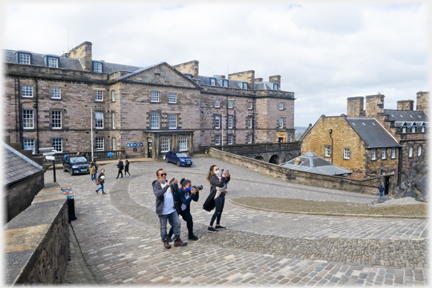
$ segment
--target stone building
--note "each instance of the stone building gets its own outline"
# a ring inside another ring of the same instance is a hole
[[[91,42],[84,42],[63,55],[39,54],[26,51],[5,50],[5,96],[6,116],[4,129],[12,142],[21,142],[24,148],[38,153],[40,147],[52,147],[61,152],[91,151],[92,141],[95,151],[106,151],[125,150],[127,156],[159,158],[168,150],[178,150],[192,153],[202,146],[207,146],[275,142],[294,142],[294,93],[280,90],[280,75],[271,76],[268,82],[256,77],[253,70],[228,75],[228,80],[223,76],[208,77],[199,75],[199,62],[193,61],[173,66],[165,62],[145,67],[109,63],[102,60],[93,60]],[[89,131],[93,124],[93,140]]]

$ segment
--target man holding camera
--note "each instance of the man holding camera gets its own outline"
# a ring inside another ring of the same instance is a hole
[[[165,173],[163,169],[158,169],[156,173],[157,178],[152,184],[155,196],[156,196],[156,213],[160,220],[160,231],[161,239],[166,249],[171,248],[168,238],[166,227],[168,221],[173,228],[174,232],[174,247],[183,246],[188,245],[180,239],[180,220],[175,208],[175,204],[174,195],[178,190],[177,180],[174,178],[168,181],[166,179],[167,174]]]

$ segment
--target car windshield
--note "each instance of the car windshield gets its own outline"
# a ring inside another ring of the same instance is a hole
[[[176,153],[176,156],[181,158],[188,157],[185,153]]]
[[[79,157],[74,157],[70,158],[70,162],[72,163],[87,162],[87,159],[85,157],[81,156]]]

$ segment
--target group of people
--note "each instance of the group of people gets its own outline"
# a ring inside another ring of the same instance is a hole
[[[94,161],[89,165],[89,169],[92,182],[93,181],[95,181],[96,185],[100,185],[100,187],[96,190],[95,190],[97,194],[100,190],[102,190],[102,194],[106,194],[104,190],[105,176],[105,169],[101,169],[100,175],[96,176],[98,171],[98,165],[96,164],[96,160],[92,160]],[[118,173],[116,179],[118,179],[120,174],[122,179],[123,177],[123,168],[125,172],[125,177],[126,177],[128,173],[130,178],[132,176],[129,172],[129,166],[130,164],[128,160],[124,160],[126,164],[123,164],[123,162],[119,157],[117,165],[116,163],[115,165],[116,165],[118,169]]]
[[[177,179],[173,178],[167,181],[167,174],[162,168],[156,171],[157,180],[152,182],[153,191],[156,197],[156,212],[160,221],[160,234],[164,247],[167,249],[171,248],[170,242],[174,241],[174,248],[188,245],[180,239],[180,229],[181,225],[179,215],[180,215],[187,224],[188,234],[188,240],[198,240],[198,237],[193,234],[193,219],[190,210],[190,205],[191,201],[197,202],[199,198],[199,188],[192,185],[190,180],[182,178],[179,184]],[[215,209],[208,227],[208,232],[218,232],[218,230],[227,228],[220,225],[221,216],[223,211],[227,189],[227,184],[230,180],[229,170],[221,171],[216,165],[212,165],[209,170],[206,179],[211,185],[210,193],[203,205],[203,209],[210,211]],[[172,226],[167,234],[167,221]],[[216,219],[215,228],[213,225]]]

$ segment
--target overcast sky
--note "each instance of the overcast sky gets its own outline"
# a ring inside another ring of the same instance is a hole
[[[116,63],[143,66],[155,64],[163,61],[173,65],[192,60],[199,60],[199,74],[206,76],[219,75],[248,70],[255,70],[255,76],[267,80],[270,75],[281,75],[281,90],[295,92],[295,126],[305,126],[316,121],[323,114],[328,116],[346,113],[346,97],[364,95],[385,94],[385,108],[396,109],[398,100],[416,100],[417,91],[429,91],[427,84],[428,17],[430,10],[426,4],[416,3],[396,4],[368,2],[344,5],[335,3],[298,5],[279,3],[262,4],[235,4],[207,4],[191,3],[179,5],[173,2],[164,4],[148,3],[140,4],[121,2],[105,4],[95,2],[60,4],[53,2],[35,5],[30,2],[17,4],[9,3],[5,5],[3,21],[3,49],[25,50],[37,53],[59,55],[85,41],[93,42],[93,59]]]

